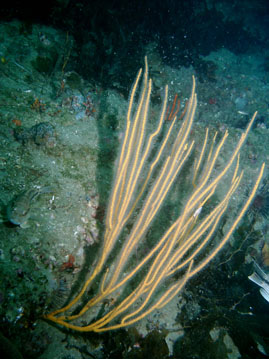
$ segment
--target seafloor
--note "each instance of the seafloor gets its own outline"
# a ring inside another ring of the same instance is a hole
[[[177,353],[185,353],[182,358],[189,358],[193,344],[200,337],[200,358],[241,358],[239,351],[244,345],[243,336],[263,355],[269,355],[269,345],[264,338],[266,311],[268,320],[268,304],[260,295],[255,285],[248,280],[254,260],[265,270],[269,267],[268,225],[266,219],[269,203],[267,170],[269,161],[269,112],[268,108],[269,72],[264,70],[263,57],[251,55],[235,55],[224,48],[203,59],[211,65],[202,74],[196,74],[193,68],[172,68],[163,65],[154,43],[150,43],[145,50],[154,84],[153,98],[149,115],[151,124],[157,119],[160,108],[160,97],[165,84],[169,85],[170,102],[178,92],[183,107],[190,94],[192,74],[197,76],[198,107],[192,132],[198,148],[202,143],[206,127],[221,134],[228,128],[229,137],[219,164],[225,163],[253,113],[258,110],[257,119],[241,153],[241,166],[244,170],[244,179],[232,201],[229,211],[233,215],[247,198],[262,162],[266,162],[265,176],[258,197],[218,259],[188,285],[183,292],[164,308],[154,312],[132,328],[102,335],[70,333],[41,319],[42,314],[63,304],[68,298],[71,288],[78,283],[81,274],[91,270],[102,241],[102,225],[113,176],[114,165],[125,123],[129,92],[136,74],[129,78],[129,88],[123,91],[117,83],[105,88],[84,79],[71,69],[74,39],[61,31],[35,24],[30,34],[23,30],[20,21],[0,24],[0,141],[1,222],[0,227],[0,325],[4,337],[0,341],[3,347],[14,348],[14,357],[35,358],[42,359],[63,358],[143,358],[150,354],[151,358],[179,357]],[[34,197],[25,199],[25,212],[14,219],[11,214],[15,200],[25,192]],[[203,350],[221,355],[203,356]],[[220,232],[229,224],[230,219],[226,218]],[[217,194],[226,188],[224,184]]]

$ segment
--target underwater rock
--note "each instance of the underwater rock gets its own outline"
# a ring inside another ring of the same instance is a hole
[[[30,215],[31,206],[33,199],[43,193],[47,193],[51,192],[51,187],[45,187],[38,189],[36,188],[23,191],[16,196],[7,204],[6,209],[6,216],[5,221],[9,222],[15,225],[23,228],[27,228],[27,221]]]
[[[30,128],[16,128],[14,131],[14,136],[17,141],[23,144],[25,144],[31,142],[35,143],[37,145],[43,146],[51,148],[55,146],[56,142],[56,136],[54,128],[50,123],[46,122],[42,122],[40,123],[35,125]]]

